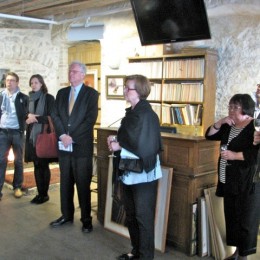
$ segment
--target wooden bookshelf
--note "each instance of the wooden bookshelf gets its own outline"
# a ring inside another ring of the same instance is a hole
[[[159,117],[162,125],[176,126],[177,132],[183,134],[194,135],[194,123],[193,118],[199,115],[201,124],[198,130],[198,135],[203,135],[206,128],[214,122],[215,114],[216,78],[217,55],[216,51],[208,50],[193,49],[183,53],[168,55],[164,55],[156,57],[137,57],[129,58],[129,73],[134,74],[142,74],[149,78],[152,84],[151,89],[151,93],[148,98]]]

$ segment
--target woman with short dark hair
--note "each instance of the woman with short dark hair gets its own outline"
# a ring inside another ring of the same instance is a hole
[[[236,94],[230,99],[228,107],[228,116],[221,119],[207,129],[205,136],[207,139],[220,141],[221,148],[225,145],[227,149],[221,150],[218,165],[218,182],[216,195],[224,198],[224,211],[226,226],[226,239],[227,245],[236,247],[235,254],[225,259],[247,259],[247,255],[256,253],[260,214],[260,182],[254,182],[256,172],[257,156],[259,145],[253,145],[254,129],[253,116],[255,108],[255,103],[249,94]]]

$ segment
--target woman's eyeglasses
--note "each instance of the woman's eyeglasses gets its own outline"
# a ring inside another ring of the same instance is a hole
[[[126,86],[124,86],[124,91],[128,91],[126,92],[132,91],[137,89],[134,88],[130,88]]]
[[[241,109],[241,106],[231,105],[229,105],[228,108],[228,110],[233,111],[237,111]]]

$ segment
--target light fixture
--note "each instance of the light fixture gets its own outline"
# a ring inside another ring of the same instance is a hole
[[[12,15],[0,13],[0,18],[12,19],[16,20],[20,20],[32,22],[38,23],[53,24],[59,24],[58,22],[50,20],[34,18],[22,16]]]

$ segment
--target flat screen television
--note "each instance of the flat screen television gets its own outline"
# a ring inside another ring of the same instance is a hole
[[[134,15],[140,39],[142,45],[161,44],[166,43],[188,41],[207,39],[211,38],[206,9],[205,7],[204,0],[130,0]]]

